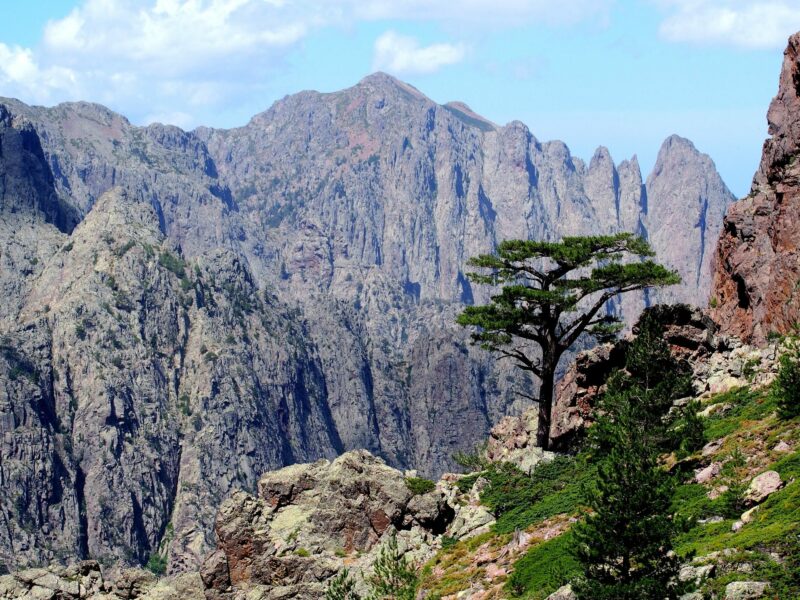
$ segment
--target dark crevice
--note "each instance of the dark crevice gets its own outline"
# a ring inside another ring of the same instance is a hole
[[[745,310],[749,309],[750,305],[750,298],[746,286],[745,282],[741,275],[735,273],[732,277],[737,286],[738,306]]]
[[[80,465],[76,465],[75,478],[75,491],[78,504],[79,520],[78,547],[80,559],[89,559],[88,540],[88,530],[87,511],[85,493],[85,475]]]

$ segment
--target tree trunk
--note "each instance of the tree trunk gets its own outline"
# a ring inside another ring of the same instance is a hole
[[[538,426],[537,433],[537,445],[545,450],[549,450],[551,422],[551,417],[554,389],[555,368],[544,367],[542,373],[539,395]]]

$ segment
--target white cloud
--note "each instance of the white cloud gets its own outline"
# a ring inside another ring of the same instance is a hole
[[[373,69],[388,71],[397,74],[427,74],[435,72],[443,67],[460,62],[465,57],[465,46],[442,43],[421,47],[415,38],[398,34],[392,31],[388,31],[381,35],[375,42],[373,65]]]
[[[605,14],[612,4],[611,0],[461,0],[457,2],[438,0],[375,0],[345,1],[340,4],[352,4],[358,17],[365,19],[392,19],[423,20],[476,25],[482,28],[489,27],[502,27],[528,24],[532,22],[545,23],[551,25],[563,25],[591,19],[600,14]]]
[[[788,36],[800,28],[800,4],[795,0],[660,0],[659,4],[669,13],[659,28],[661,36],[668,41],[707,44],[722,44],[754,49],[779,49],[785,46]]]
[[[25,101],[39,103],[83,99],[106,103],[140,123],[150,116],[169,117],[194,126],[209,116],[262,95],[277,72],[285,68],[290,54],[311,34],[329,26],[348,28],[359,22],[396,19],[436,23],[446,30],[458,29],[460,36],[493,28],[519,27],[530,23],[560,25],[588,20],[607,13],[611,0],[463,0],[457,3],[443,0],[83,0],[66,17],[46,23],[39,45],[28,49],[0,44],[0,94],[18,96]],[[389,32],[377,39],[374,58],[376,66],[400,74],[429,73],[465,58],[464,45],[440,43],[422,47],[413,39]]]

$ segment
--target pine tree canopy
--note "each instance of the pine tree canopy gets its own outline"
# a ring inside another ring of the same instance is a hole
[[[585,332],[602,339],[618,330],[618,319],[601,311],[610,300],[621,294],[650,287],[671,285],[681,282],[677,273],[649,259],[655,255],[648,242],[630,232],[603,236],[566,237],[556,243],[525,240],[508,240],[500,243],[494,253],[470,258],[469,265],[481,271],[468,273],[472,282],[501,287],[488,304],[466,307],[456,320],[460,325],[473,328],[473,341],[503,357],[512,359],[519,367],[540,377],[540,428],[536,442],[545,449],[548,444],[553,379],[559,358]],[[535,353],[523,345],[529,342],[539,347],[540,353]]]

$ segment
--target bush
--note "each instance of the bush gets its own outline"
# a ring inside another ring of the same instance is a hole
[[[420,495],[425,494],[435,489],[435,483],[429,479],[413,477],[405,477],[405,483],[409,490],[415,495]]]
[[[360,596],[355,590],[355,581],[350,577],[348,569],[344,567],[335,577],[331,579],[326,591],[325,600],[361,600]]]
[[[800,415],[800,339],[793,336],[787,338],[784,343],[785,349],[779,360],[779,370],[772,387],[771,393],[777,405],[779,416],[784,419],[790,419]]]
[[[700,404],[696,401],[690,401],[681,412],[679,419],[675,428],[676,440],[678,447],[678,454],[684,456],[689,455],[702,448],[706,442],[705,437],[705,424],[704,420],[698,413],[700,409]]]
[[[180,279],[185,279],[185,262],[168,251],[164,251],[159,256],[159,264],[174,274]]]
[[[167,558],[157,553],[153,553],[150,557],[146,565],[146,569],[159,576],[166,574],[167,562]]]
[[[396,536],[392,535],[382,547],[373,568],[374,572],[369,581],[372,588],[371,598],[375,600],[414,600],[419,582],[414,566],[407,561],[405,554],[399,550]]]

